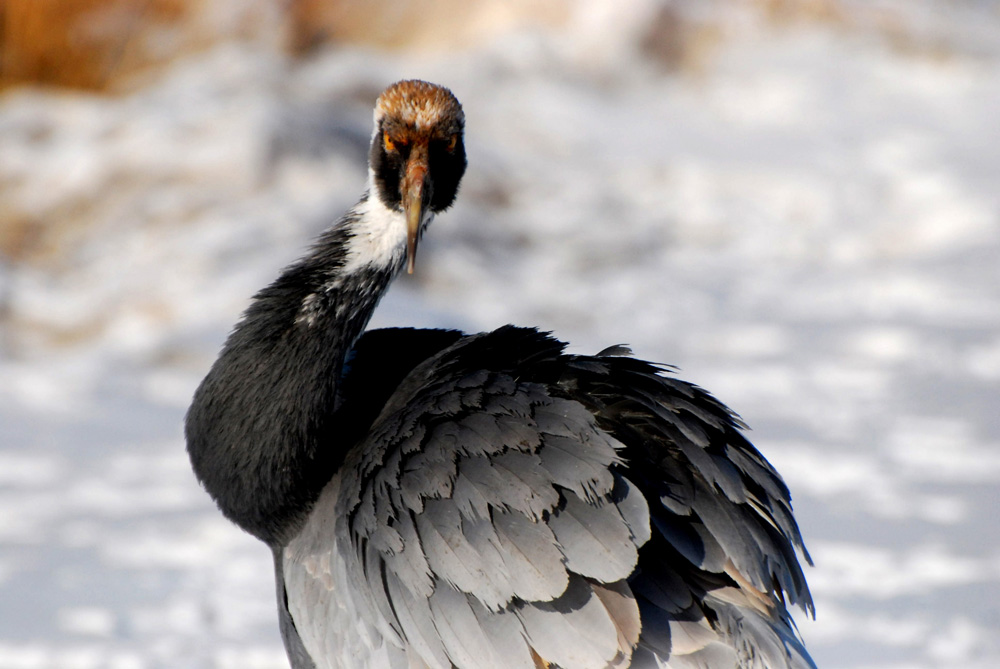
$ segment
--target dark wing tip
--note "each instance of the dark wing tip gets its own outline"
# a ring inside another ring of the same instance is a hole
[[[633,350],[626,344],[618,344],[607,347],[596,354],[596,357],[630,357],[634,355]]]

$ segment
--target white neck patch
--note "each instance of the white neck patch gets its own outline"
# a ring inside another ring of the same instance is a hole
[[[385,206],[374,191],[370,190],[369,196],[356,207],[358,217],[353,226],[346,259],[342,270],[346,275],[365,267],[387,268],[392,266],[400,270],[405,262],[407,239],[407,224],[403,211],[394,211]],[[422,230],[433,220],[433,214],[425,210]]]
[[[371,194],[352,210],[351,233],[348,239],[344,263],[316,292],[308,294],[303,300],[295,319],[296,324],[313,327],[324,312],[326,301],[321,297],[337,290],[351,274],[368,270],[389,270],[394,275],[402,270],[405,263],[407,238],[405,217],[403,213],[389,210],[375,194]],[[432,215],[426,215],[425,225],[430,222]]]
[[[342,271],[347,275],[366,266],[385,268],[397,263],[401,264],[406,248],[406,222],[403,212],[392,211],[384,205],[375,193],[371,193],[365,201],[359,204],[356,210],[358,217],[352,226],[352,232],[347,251],[347,255]]]

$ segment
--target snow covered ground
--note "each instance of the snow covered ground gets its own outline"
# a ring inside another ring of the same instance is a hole
[[[799,620],[808,646],[823,669],[986,669],[1000,666],[1000,51],[1000,16],[993,2],[919,3],[903,10],[917,48],[900,46],[877,31],[814,23],[774,26],[750,11],[726,9],[719,38],[703,66],[669,73],[631,47],[649,17],[641,11],[582,11],[564,32],[520,31],[460,53],[386,54],[347,48],[290,64],[266,48],[229,44],[176,63],[161,79],[123,98],[20,92],[0,97],[0,212],[23,211],[40,220],[70,220],[50,257],[0,266],[0,666],[6,669],[275,668],[285,666],[276,626],[269,552],[222,519],[190,474],[180,431],[186,402],[248,298],[359,196],[372,100],[386,83],[413,75],[450,85],[467,110],[470,169],[457,206],[437,221],[422,247],[416,276],[399,281],[381,307],[374,325],[451,326],[476,331],[511,322],[549,328],[583,353],[624,341],[644,358],[671,363],[733,407],[754,427],[752,438],[788,481],[815,567],[807,571],[817,602],[817,621]]]

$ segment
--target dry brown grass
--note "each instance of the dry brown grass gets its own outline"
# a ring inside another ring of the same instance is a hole
[[[754,4],[774,23],[790,23],[798,21],[809,21],[840,25],[846,22],[848,15],[842,3],[837,0],[753,0]]]
[[[40,248],[45,245],[44,240],[46,229],[38,220],[31,219],[22,212],[14,209],[0,199],[0,259],[18,261],[36,256]]]
[[[568,10],[567,0],[481,0],[472,3],[465,0],[274,0],[262,4],[233,2],[213,4],[212,0],[0,0],[0,89],[20,84],[35,84],[102,91],[118,89],[137,72],[162,65],[177,56],[229,38],[249,38],[282,45],[293,55],[304,55],[323,45],[362,44],[381,49],[450,48],[472,45],[499,32],[526,25],[553,26],[565,20]]]
[[[449,49],[473,45],[500,32],[529,25],[542,26],[558,25],[566,19],[570,10],[567,0],[436,0],[432,2],[417,0],[291,0],[287,6],[287,46],[292,54],[304,54],[323,44],[362,44],[382,49]]]
[[[877,2],[863,3],[843,0],[747,0],[774,25],[780,27],[807,24],[824,25],[842,31],[871,34],[883,39],[892,48],[906,56],[939,60],[952,57],[959,48],[943,34],[917,30],[900,6]]]
[[[645,57],[666,71],[697,76],[703,75],[710,67],[713,58],[723,40],[724,30],[718,23],[695,19],[676,5],[666,3],[660,7],[639,37],[639,50]]]
[[[918,26],[900,5],[881,2],[863,2],[848,0],[725,0],[722,4],[736,10],[747,10],[777,32],[805,27],[819,27],[840,32],[869,35],[880,39],[902,55],[923,59],[944,60],[954,56],[959,47],[942,31],[937,33]],[[639,46],[643,54],[651,61],[674,73],[701,76],[710,72],[715,55],[726,42],[730,16],[723,12],[705,14],[697,12],[699,0],[682,0],[662,5],[640,37]]]
[[[151,46],[150,36],[183,25],[196,1],[192,0],[0,0],[0,88],[26,83],[104,91],[114,86],[118,80],[169,58],[171,54],[163,53]]]

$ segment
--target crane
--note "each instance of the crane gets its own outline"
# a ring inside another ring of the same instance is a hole
[[[419,239],[435,215],[452,206],[466,168],[463,108],[448,88],[408,79],[389,86],[376,101],[366,191],[355,206],[321,235],[308,252],[255,295],[195,394],[186,418],[186,443],[195,474],[227,518],[268,545],[274,556],[280,629],[293,669],[374,668],[537,668],[672,667],[803,669],[814,667],[789,613],[795,604],[812,613],[814,605],[797,555],[811,563],[792,512],[789,490],[775,469],[744,437],[738,416],[701,388],[677,379],[668,368],[634,358],[626,347],[613,346],[593,356],[567,354],[564,343],[537,329],[509,326],[481,334],[397,328],[364,331],[380,298],[404,267],[412,273]]]

